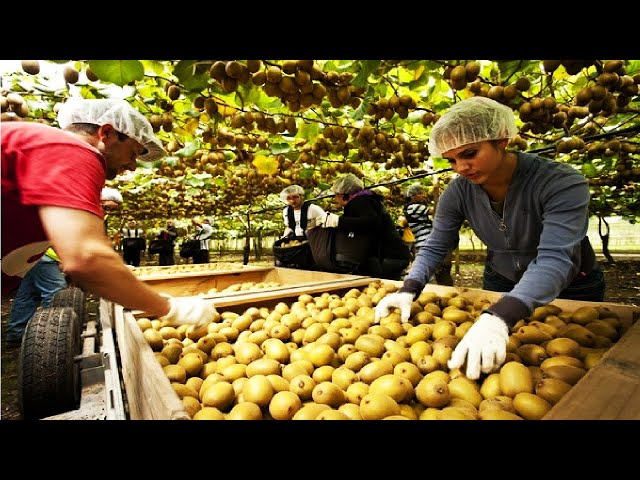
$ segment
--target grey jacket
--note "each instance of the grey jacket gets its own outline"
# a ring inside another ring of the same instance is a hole
[[[492,209],[487,192],[461,176],[454,179],[444,191],[437,206],[433,227],[424,248],[420,249],[401,290],[416,293],[420,292],[448,252],[454,248],[459,239],[459,229],[466,218],[477,236],[487,247],[487,262],[494,271],[517,283],[513,289],[487,310],[501,317],[510,325],[529,315],[535,307],[551,302],[572,282],[580,271],[588,273],[595,264],[594,254],[586,236],[588,225],[588,211],[590,196],[587,179],[569,165],[548,160],[535,154],[518,153],[517,165],[504,202],[503,219]]]

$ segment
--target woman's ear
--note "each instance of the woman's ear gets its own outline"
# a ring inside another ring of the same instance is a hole
[[[496,141],[497,147],[502,150],[506,149],[507,146],[509,142],[509,139],[501,139]]]

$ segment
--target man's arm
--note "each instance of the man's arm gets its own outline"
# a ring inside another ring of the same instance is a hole
[[[156,293],[133,275],[117,253],[112,248],[108,239],[104,233],[102,219],[86,211],[62,207],[45,206],[38,208],[45,232],[52,243],[53,247],[61,259],[64,272],[82,287],[94,294],[122,305],[127,308],[138,309],[158,317],[166,315],[170,308],[168,300]]]

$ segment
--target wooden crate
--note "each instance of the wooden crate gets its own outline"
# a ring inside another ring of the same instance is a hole
[[[243,265],[237,262],[215,262],[217,263],[195,264],[180,264],[165,266],[143,266],[135,268],[132,273],[138,278],[144,281],[151,279],[157,279],[172,278],[176,276],[196,276],[208,273],[237,271],[246,270],[250,270],[263,267],[251,265]]]
[[[640,317],[640,308],[615,303],[574,301],[558,299],[551,303],[566,311],[573,311],[583,306],[605,307],[617,314],[628,330],[603,357],[598,365],[592,368],[552,409],[543,419],[640,419],[640,322],[636,322]],[[121,353],[123,375],[132,419],[181,419],[188,418],[177,395],[174,391],[136,323],[136,318],[142,316],[139,312],[126,311],[115,305],[114,312],[116,327]],[[330,286],[298,287],[276,292],[267,292],[221,299],[218,308],[240,313],[250,306],[272,308],[279,302],[291,303],[302,293],[328,292],[343,295],[352,288],[360,288],[377,279],[369,279],[359,286],[347,281],[341,286],[336,283]],[[494,301],[502,294],[478,289],[451,287],[428,284],[423,291],[443,295],[453,293],[463,294],[471,300],[481,297]],[[401,282],[385,281],[384,282],[400,286]]]
[[[169,294],[173,296],[191,296],[200,295],[209,298],[216,298],[240,295],[244,296],[249,292],[255,294],[267,292],[282,292],[294,286],[329,285],[348,280],[361,280],[360,285],[369,283],[370,277],[293,269],[278,267],[248,267],[237,270],[205,272],[192,274],[177,274],[160,277],[142,277],[141,280],[157,292]],[[277,282],[278,286],[248,290],[221,292],[227,287],[240,284],[246,282],[260,283],[267,282]],[[210,294],[206,293],[215,287],[219,292]]]
[[[142,312],[127,311],[120,305],[101,299],[101,310],[114,316],[107,321],[115,327],[121,364],[121,369],[129,410],[129,418],[135,420],[145,419],[168,420],[190,419],[176,394],[136,322],[137,318],[144,316]],[[318,285],[297,286],[278,292],[262,292],[258,294],[229,296],[215,303],[219,309],[224,308],[225,311],[244,311],[251,305],[273,308],[280,301],[295,301],[299,295],[305,293],[334,292],[342,295],[351,289],[364,287],[374,280],[368,277],[358,277],[354,279],[348,278]]]
[[[636,322],[611,349],[607,351],[599,363],[589,371],[553,408],[543,419],[548,420],[640,420],[640,322]],[[638,318],[638,310],[634,313]]]
[[[131,312],[124,310],[122,306],[115,304],[110,304],[114,317],[112,322],[115,326],[120,360],[121,373],[125,388],[128,410],[129,419],[186,420],[190,418],[155,357],[154,353],[146,341]]]

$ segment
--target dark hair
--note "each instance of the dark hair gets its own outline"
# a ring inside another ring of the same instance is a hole
[[[116,130],[116,133],[120,142],[122,142],[126,141],[129,137],[126,135]]]
[[[67,126],[64,130],[75,133],[81,133],[93,135],[97,132],[100,127],[99,125],[88,123],[74,123]]]
[[[69,131],[75,133],[82,133],[91,135],[95,135],[100,127],[100,125],[89,123],[73,123],[66,127],[64,131]],[[130,138],[129,136],[114,129],[120,142],[123,142]]]

